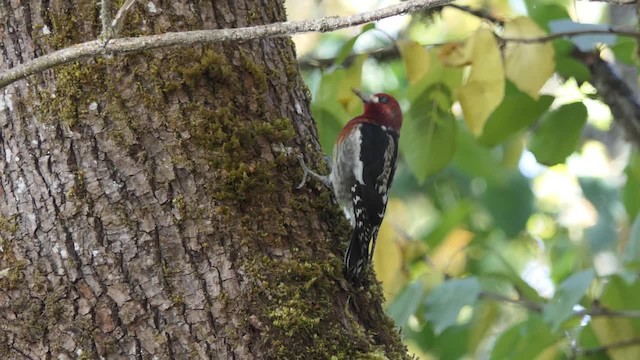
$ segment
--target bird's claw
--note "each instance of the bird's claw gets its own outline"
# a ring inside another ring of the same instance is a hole
[[[303,170],[303,176],[302,180],[299,185],[296,186],[296,189],[300,189],[306,184],[308,177],[309,171],[310,171],[307,167],[305,163],[302,155],[299,155],[297,156],[300,164]]]

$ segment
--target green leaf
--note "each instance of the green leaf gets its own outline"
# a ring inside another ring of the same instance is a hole
[[[616,43],[611,46],[611,49],[615,55],[616,59],[621,62],[631,66],[636,66],[638,63],[638,47],[637,40],[632,38],[624,37],[617,37]]]
[[[445,70],[433,56],[431,62],[431,70],[419,81],[410,87],[407,96],[411,105],[410,109],[405,115],[405,119],[401,133],[400,149],[410,169],[419,183],[423,183],[427,177],[441,170],[451,161],[455,148],[455,142],[457,131],[457,124],[450,109],[454,101],[451,89],[446,83],[454,83],[456,75],[460,71]]]
[[[608,281],[599,300],[602,307],[612,310],[640,310],[640,302],[637,301],[640,297],[640,282],[636,280],[628,282],[620,276],[614,275],[608,279]],[[628,317],[620,317],[598,316],[591,319],[591,326],[600,344],[610,344],[640,337],[640,319]],[[607,352],[610,358],[615,360],[636,359],[640,359],[640,347],[636,346],[630,346],[617,349],[612,349]]]
[[[352,54],[354,45],[360,36],[369,31],[376,28],[374,23],[370,23],[365,25],[360,33],[350,39],[343,45],[335,58],[334,63],[335,66],[339,66]]]
[[[534,359],[547,348],[552,345],[558,340],[559,336],[552,333],[548,325],[544,323],[539,315],[531,314],[527,320],[513,326],[499,336],[492,350],[490,359],[501,360],[523,360]]]
[[[512,238],[519,234],[525,227],[529,218],[533,211],[533,194],[528,179],[523,176],[519,171],[509,172],[505,182],[491,182],[487,183],[487,187],[480,197],[481,203],[485,205],[492,216],[494,224],[503,230],[508,238]]]
[[[568,40],[563,39],[553,40],[555,54],[556,72],[566,79],[574,77],[579,83],[587,81],[592,77],[590,71],[586,65],[572,56],[572,52],[575,47],[573,43]]]
[[[577,179],[584,195],[593,205],[597,211],[598,215],[597,221],[595,225],[588,228],[586,233],[586,237],[589,241],[590,249],[593,254],[602,251],[614,250],[617,245],[616,240],[618,236],[616,214],[619,203],[619,195],[617,187],[611,185],[599,178],[581,177]]]
[[[539,0],[525,0],[525,4],[527,8],[527,12],[530,17],[543,28],[548,31],[550,30],[549,23],[550,21],[560,19],[569,19],[570,17],[566,9],[559,5]]]
[[[629,161],[625,170],[626,178],[626,182],[622,190],[622,201],[628,214],[629,218],[635,218],[640,212],[640,152],[635,150],[631,152],[631,154]]]
[[[394,320],[395,324],[404,327],[409,317],[415,313],[423,298],[422,293],[423,295],[424,287],[422,281],[416,280],[406,286],[394,299],[387,309],[387,314]]]
[[[579,143],[582,129],[586,123],[587,115],[587,109],[583,103],[570,103],[562,106],[554,111],[547,113],[541,121],[539,127],[535,132],[529,145],[529,149],[535,156],[538,162],[547,165],[554,165],[563,162],[568,156],[574,152]]]
[[[453,161],[453,165],[471,178],[478,177],[484,178],[488,182],[502,182],[506,178],[507,174],[504,168],[500,166],[500,162],[492,152],[485,147],[480,145],[474,137],[467,131],[461,129],[458,133],[456,150]]]
[[[439,334],[449,327],[455,324],[459,313],[464,306],[473,305],[476,301],[480,292],[480,284],[476,277],[469,277],[462,279],[455,279],[446,281],[434,289],[428,296],[426,300],[426,309],[425,316],[427,320],[433,323],[434,333]]]
[[[326,154],[332,154],[334,143],[343,125],[340,119],[348,117],[343,111],[336,109],[337,105],[336,103],[332,108],[329,103],[323,106],[316,104],[312,104],[311,108],[318,130],[319,139],[322,147]]]
[[[504,100],[492,114],[485,125],[483,132],[477,141],[481,144],[492,147],[504,141],[511,135],[529,126],[537,120],[549,107],[554,99],[552,96],[541,96],[539,100],[534,100],[526,94],[518,90],[511,82],[507,82]]]
[[[491,329],[499,318],[499,307],[497,303],[493,301],[484,301],[475,307],[473,317],[470,323],[469,346],[469,353],[474,353],[485,338]]]
[[[565,279],[573,273],[578,263],[579,248],[564,230],[562,233],[556,235],[549,243],[551,244],[550,253],[551,277],[554,283],[558,283]]]
[[[558,330],[563,322],[571,317],[573,313],[573,307],[580,301],[593,280],[595,275],[593,268],[575,273],[560,284],[553,298],[543,307],[543,316],[545,321],[551,325],[553,331]]]
[[[629,237],[624,254],[624,260],[625,264],[630,265],[636,265],[640,264],[640,214],[636,216],[636,217],[631,227]]]

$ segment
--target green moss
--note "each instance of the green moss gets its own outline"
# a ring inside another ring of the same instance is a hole
[[[252,87],[258,94],[262,94],[262,97],[267,92],[268,88],[267,80],[264,67],[256,64],[244,51],[240,51],[241,66],[250,74],[254,84]]]

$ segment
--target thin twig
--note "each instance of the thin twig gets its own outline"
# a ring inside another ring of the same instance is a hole
[[[126,0],[124,4],[121,6],[112,22],[111,21],[111,26],[114,36],[116,36],[119,34],[123,21],[124,18],[129,9],[133,6],[136,1],[137,0]]]
[[[636,310],[611,310],[599,305],[595,305],[588,309],[584,309],[573,313],[572,316],[577,317],[589,316],[594,317],[615,317],[636,318],[640,318],[640,311]],[[514,304],[539,313],[543,311],[543,304],[541,304],[524,299],[517,299],[497,293],[484,291],[480,293],[479,298]]]
[[[573,31],[559,32],[540,37],[528,38],[508,38],[497,36],[501,41],[505,42],[528,43],[541,43],[563,38],[570,38],[589,35],[595,35],[599,34],[606,35],[618,35],[637,38],[635,39],[640,39],[640,32],[635,31],[611,29],[587,29],[585,30],[577,30]]]
[[[101,20],[101,33],[100,37],[106,41],[110,38],[112,32],[111,23],[111,0],[101,0],[100,18]]]
[[[637,2],[637,0],[580,0],[578,1],[595,2],[603,2],[612,4],[617,5],[629,5],[636,4]]]
[[[543,309],[543,305],[528,300],[522,299],[514,299],[510,297],[503,295],[495,293],[484,291],[480,293],[479,298],[484,299],[488,299],[503,302],[509,303],[521,306],[532,311],[540,313]]]
[[[239,42],[309,32],[327,32],[363,24],[394,16],[445,5],[454,0],[411,0],[379,9],[346,17],[326,17],[317,19],[300,21],[276,23],[251,27],[229,29],[207,30],[181,32],[131,38],[124,38],[114,39],[105,44],[103,41],[96,40],[75,45],[43,56],[19,65],[0,73],[0,88],[25,77],[63,64],[82,59],[110,54],[121,54],[153,49],[229,41]]]
[[[584,356],[588,356],[593,355],[615,349],[637,345],[640,345],[640,338],[633,338],[609,344],[591,348],[577,349],[576,350],[577,353]]]

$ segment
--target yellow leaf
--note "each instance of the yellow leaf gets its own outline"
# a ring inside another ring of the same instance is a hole
[[[593,317],[591,326],[600,343],[606,345],[628,340],[634,339],[637,333],[630,319],[622,318],[598,317]],[[640,346],[631,346],[616,348],[612,348],[607,351],[607,355],[613,360],[636,359],[640,359]]]
[[[466,255],[463,251],[473,238],[474,238],[475,234],[466,230],[460,229],[455,229],[450,232],[446,238],[431,254],[431,261],[436,269],[446,274],[456,276],[462,273],[465,267],[466,261]]]
[[[410,84],[413,84],[422,78],[427,72],[429,68],[430,56],[425,47],[416,42],[409,40],[398,40],[397,43],[405,68],[407,78]]]
[[[409,211],[404,203],[397,199],[391,198],[388,203],[386,213],[385,220],[382,224],[378,234],[373,260],[374,267],[377,277],[382,283],[383,290],[387,301],[391,301],[405,285],[408,277],[402,268],[404,264],[403,246],[404,240],[403,235],[397,233],[394,229],[394,227],[406,228],[401,224],[403,219],[407,219]]]
[[[470,64],[471,70],[468,79],[457,91],[457,96],[462,108],[465,121],[472,133],[476,136],[481,135],[485,123],[490,115],[501,102],[504,96],[504,71],[499,48],[494,35],[489,29],[480,28],[462,45],[452,45],[441,50],[440,57],[446,65],[458,67]]]
[[[554,50],[551,42],[537,43],[522,43],[507,41],[505,48],[505,65],[507,78],[513,82],[519,90],[526,93],[534,99],[538,99],[540,89],[554,72],[555,70]],[[547,35],[533,20],[527,17],[518,17],[505,24],[503,38],[535,38]]]
[[[443,45],[440,49],[438,56],[442,63],[448,66],[453,67],[460,67],[470,65],[470,57],[467,51],[468,47],[466,42],[459,42],[455,43],[448,43]]]

